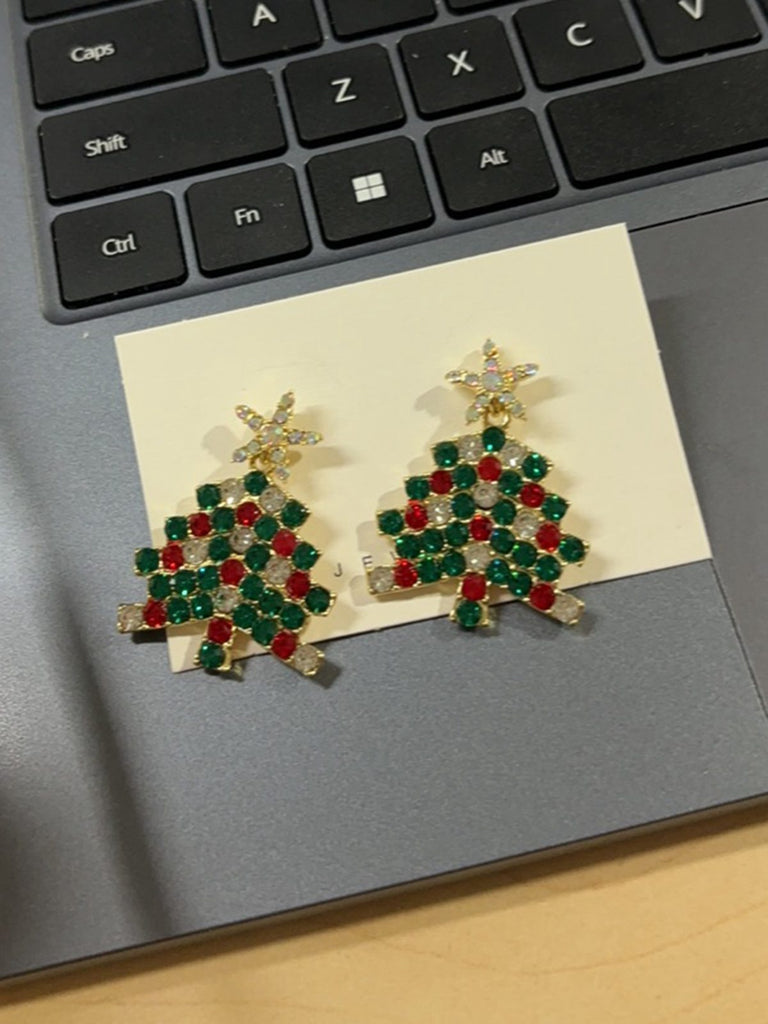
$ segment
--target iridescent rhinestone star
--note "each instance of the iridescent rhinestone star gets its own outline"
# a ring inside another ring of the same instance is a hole
[[[252,468],[259,468],[283,480],[288,478],[287,458],[289,446],[314,445],[321,441],[322,437],[319,433],[292,429],[290,425],[294,410],[295,397],[291,391],[280,397],[275,413],[271,417],[261,416],[247,405],[238,405],[235,410],[238,417],[251,428],[255,435],[251,441],[233,452],[232,461],[238,463],[248,461]]]
[[[488,419],[496,418],[503,419],[510,417],[523,418],[525,413],[525,405],[513,394],[517,384],[534,376],[538,370],[538,365],[529,363],[517,365],[509,369],[504,369],[499,362],[499,352],[493,341],[488,339],[483,348],[484,365],[480,373],[457,369],[447,373],[446,378],[449,382],[465,386],[475,392],[475,398],[466,411],[466,422],[474,422],[484,417]]]

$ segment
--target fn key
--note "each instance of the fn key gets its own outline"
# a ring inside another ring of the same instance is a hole
[[[65,305],[73,308],[178,284],[186,278],[186,268],[182,252],[173,200],[165,192],[63,214],[56,218],[52,227],[62,298]]]

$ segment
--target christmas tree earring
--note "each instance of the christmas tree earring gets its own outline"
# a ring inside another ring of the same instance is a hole
[[[539,368],[531,363],[503,369],[496,346],[489,340],[483,348],[484,364],[480,374],[456,369],[445,376],[449,382],[469,388],[475,395],[466,415],[467,423],[480,423],[482,430],[433,445],[434,470],[429,475],[409,477],[404,484],[408,500],[404,509],[391,509],[377,513],[379,532],[395,544],[395,564],[368,569],[368,590],[377,596],[418,588],[452,578],[458,582],[458,594],[450,617],[468,631],[489,624],[488,602],[492,585],[506,590],[515,598],[560,623],[577,624],[584,606],[581,600],[558,589],[557,584],[565,565],[583,562],[588,546],[576,536],[563,533],[560,524],[569,507],[564,498],[545,489],[542,482],[552,468],[550,461],[505,432],[511,418],[523,418],[525,409],[514,393],[517,384],[534,376]]]
[[[166,544],[160,548],[143,547],[135,553],[135,574],[147,578],[148,596],[144,604],[119,605],[116,628],[123,633],[155,630],[196,620],[207,621],[207,631],[197,653],[196,664],[210,670],[225,672],[231,667],[232,645],[238,632],[251,636],[258,644],[305,676],[315,675],[324,657],[319,650],[298,640],[311,615],[326,615],[336,596],[311,580],[310,571],[320,555],[317,549],[297,534],[310,512],[277,483],[287,478],[288,446],[316,445],[321,435],[290,428],[295,398],[291,392],[282,397],[272,418],[263,418],[247,406],[237,406],[236,413],[256,434],[250,442],[233,453],[233,462],[250,464],[246,476],[202,485],[196,491],[198,510],[189,515],[173,515],[165,521]]]

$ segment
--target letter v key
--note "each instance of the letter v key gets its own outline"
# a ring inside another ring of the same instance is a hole
[[[687,14],[695,20],[700,20],[704,15],[704,0],[678,0],[678,6]]]

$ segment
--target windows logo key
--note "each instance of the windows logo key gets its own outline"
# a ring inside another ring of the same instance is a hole
[[[351,183],[357,203],[362,203],[387,197],[388,193],[383,174],[379,172],[374,172],[366,175],[357,176],[351,179]]]

